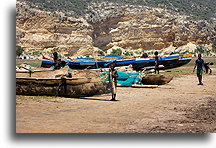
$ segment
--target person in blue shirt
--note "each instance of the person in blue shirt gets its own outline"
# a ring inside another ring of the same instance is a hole
[[[195,62],[195,65],[193,71],[194,72],[196,68],[196,71],[199,83],[197,84],[199,85],[203,85],[202,80],[202,76],[204,64],[204,60],[200,57],[202,57],[201,54],[198,54],[198,58]]]

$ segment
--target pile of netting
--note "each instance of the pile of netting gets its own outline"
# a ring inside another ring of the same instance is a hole
[[[141,77],[142,77],[141,73],[130,73],[122,72],[118,72],[117,82],[120,86],[129,87],[133,85],[133,84],[137,84],[139,85],[143,84],[141,82]],[[104,71],[106,72],[102,72],[100,76],[101,76],[101,80],[102,82],[109,81],[108,71]]]
[[[141,84],[141,74],[139,73],[132,73],[118,72],[117,83],[121,86],[129,87],[133,85],[134,84]]]

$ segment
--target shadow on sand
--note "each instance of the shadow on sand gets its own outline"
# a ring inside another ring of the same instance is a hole
[[[106,101],[115,102],[120,100],[111,101],[107,99],[102,99],[92,98],[88,98],[85,97],[81,98],[73,98],[76,99],[88,100],[99,101]]]

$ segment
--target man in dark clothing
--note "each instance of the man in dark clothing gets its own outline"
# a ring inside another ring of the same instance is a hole
[[[203,85],[202,80],[202,76],[204,64],[204,60],[201,58],[201,54],[198,54],[198,58],[195,62],[195,65],[193,71],[194,72],[197,67],[196,74],[197,72],[198,81],[199,81],[198,85]]]
[[[116,94],[117,88],[117,81],[118,73],[116,69],[115,70],[115,66],[112,62],[112,64],[110,64],[109,74],[110,78],[109,81],[111,78],[112,86],[112,97],[111,101],[115,101]]]
[[[58,54],[59,53],[55,52],[53,54],[53,59],[54,63],[57,63],[58,59]]]
[[[213,63],[211,62],[206,62],[205,64],[204,62],[205,71],[206,69],[206,74],[208,74],[208,70],[211,72],[209,74],[213,73],[212,72],[211,67],[210,69],[209,65],[213,65]]]
[[[146,53],[142,53],[144,54],[140,57],[143,58],[148,58],[148,54]]]
[[[157,51],[154,53],[155,57],[155,74],[158,73],[159,75],[159,63],[158,56],[158,52]]]
[[[61,63],[62,62],[61,59],[58,59],[55,64],[54,69],[55,70],[61,69],[62,66]]]
[[[66,62],[61,60],[58,56],[58,53],[56,52],[54,52],[53,55],[54,66],[54,70],[56,70],[60,69],[66,65]]]

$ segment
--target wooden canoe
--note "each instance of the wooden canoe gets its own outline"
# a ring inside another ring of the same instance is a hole
[[[164,75],[158,74],[160,75],[153,74],[149,74],[151,75],[147,75],[143,76],[141,81],[143,85],[163,85],[169,83],[173,78],[173,76],[169,75]]]
[[[64,66],[66,67],[61,68],[63,69],[55,70],[47,68],[38,69],[30,72],[31,71],[24,70],[26,71],[16,71],[16,78],[32,77],[33,78],[51,78],[53,79],[58,77],[62,75],[64,75],[68,73],[68,66]],[[73,78],[88,77],[99,77],[99,72],[95,71],[85,70],[76,70],[72,72],[72,76]]]
[[[112,86],[110,82],[101,82],[100,79],[96,78],[66,78],[65,81],[64,85],[59,88],[59,84],[60,84],[62,80],[61,78],[56,79],[36,78],[16,78],[16,94],[19,95],[29,95],[44,96],[42,95],[50,96],[54,96],[58,93],[58,96],[70,97],[86,97],[96,95],[111,93],[111,88]]]

